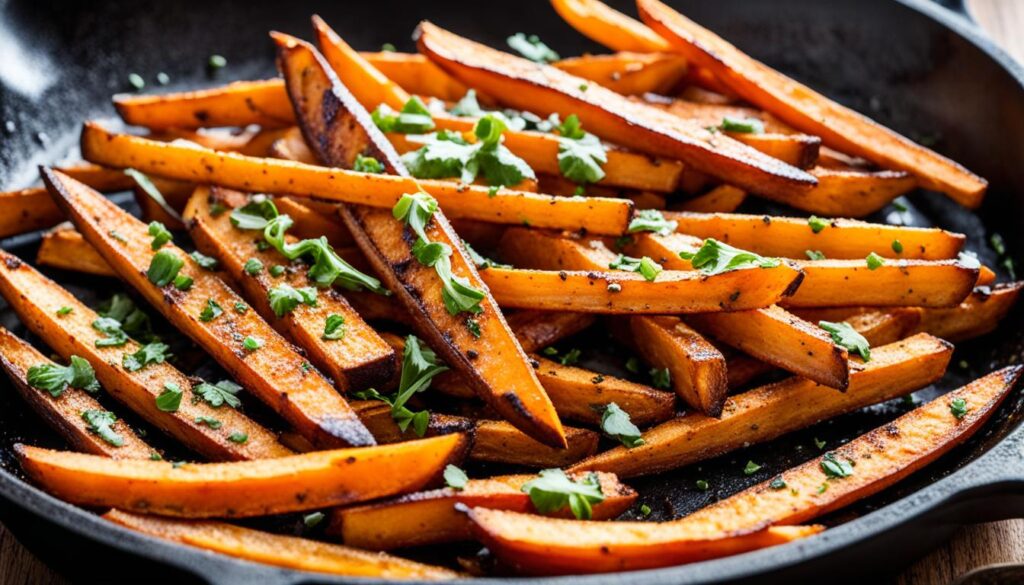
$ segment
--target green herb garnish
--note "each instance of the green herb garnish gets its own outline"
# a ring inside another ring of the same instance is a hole
[[[116,447],[121,447],[124,443],[123,437],[113,430],[112,426],[116,423],[117,418],[112,412],[97,410],[87,410],[81,413],[83,420],[87,423],[89,430],[98,436],[107,443]]]
[[[535,509],[542,514],[549,514],[568,507],[576,519],[589,520],[592,516],[592,504],[601,503],[604,499],[598,475],[589,472],[581,481],[573,481],[560,469],[546,469],[539,472],[539,477],[528,482],[521,487],[522,491],[528,494]]]
[[[89,362],[79,356],[71,355],[68,366],[50,363],[39,364],[31,366],[26,375],[27,382],[30,387],[45,391],[55,398],[60,396],[68,387],[76,388],[92,393],[98,392],[100,388],[93,369]]]
[[[870,361],[870,344],[862,335],[846,322],[839,322],[819,321],[819,326],[823,329],[830,333],[833,342],[851,352],[858,354],[865,362]]]
[[[644,444],[641,431],[631,420],[630,415],[619,407],[616,403],[612,402],[605,407],[602,415],[601,424],[601,428],[604,433],[610,437],[619,441],[627,448],[634,448]]]

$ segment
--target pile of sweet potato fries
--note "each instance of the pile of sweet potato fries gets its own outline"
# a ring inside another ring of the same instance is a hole
[[[18,445],[15,450],[27,477],[47,492],[133,530],[243,559],[304,570],[392,578],[447,579],[482,571],[479,563],[427,565],[379,552],[456,541],[477,541],[490,551],[498,571],[540,575],[604,572],[667,566],[725,556],[806,538],[824,530],[815,518],[886,488],[972,436],[1013,389],[1021,369],[1001,369],[913,410],[872,432],[689,515],[663,522],[616,521],[638,498],[621,480],[687,466],[924,388],[943,377],[955,343],[991,332],[1012,307],[1023,283],[995,283],[996,274],[962,249],[966,237],[943,230],[857,221],[917,187],[939,191],[968,208],[980,206],[987,183],[958,164],[772,70],[656,0],[637,0],[642,23],[593,0],[552,0],[555,10],[576,30],[614,52],[562,59],[538,38],[518,34],[508,42],[522,57],[482,45],[424,21],[414,32],[419,54],[357,52],[315,16],[315,44],[272,32],[281,78],[164,95],[118,94],[113,102],[125,123],[145,130],[131,135],[88,120],[81,133],[82,164],[42,169],[43,187],[0,194],[0,237],[46,228],[36,265],[122,279],[134,292],[92,308],[14,254],[0,251],[0,292],[27,328],[51,349],[57,362],[0,328],[0,361],[27,403],[66,440],[72,452]],[[151,325],[151,308],[216,362],[232,379],[203,381],[182,370]],[[610,336],[623,345],[620,376],[579,367],[579,352],[555,344],[577,335]],[[173,462],[109,409],[114,402],[197,455],[198,462]],[[309,530],[305,538],[252,529],[230,519],[300,514]],[[791,217],[734,213],[749,195],[797,209]],[[134,188],[141,220],[100,194]],[[535,473],[484,477],[466,462],[489,462]],[[260,400],[277,420],[256,421],[242,410],[242,400]]]

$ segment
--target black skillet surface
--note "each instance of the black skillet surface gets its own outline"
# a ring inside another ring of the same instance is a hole
[[[56,162],[73,152],[82,119],[111,116],[110,93],[128,90],[127,74],[143,74],[152,90],[157,72],[169,73],[171,90],[275,75],[267,32],[273,28],[309,37],[308,16],[317,11],[357,48],[374,49],[387,41],[411,51],[410,31],[422,17],[498,47],[513,32],[537,33],[563,55],[602,50],[567,27],[542,0],[503,5],[457,0],[445,2],[229,2],[225,0],[146,2],[115,0],[92,3],[12,0],[0,4],[0,188],[20,187],[34,179],[34,164]],[[970,234],[970,245],[989,266],[997,264],[982,224],[1005,235],[1010,252],[1023,259],[1024,245],[1018,229],[1024,218],[1024,90],[1024,73],[962,18],[920,0],[673,0],[686,13],[773,66],[915,138],[928,142],[990,180],[992,187],[980,215],[969,214],[935,194],[915,193],[908,214],[889,208],[873,219],[937,225]],[[957,525],[1024,515],[1024,404],[1018,391],[975,439],[886,492],[823,520],[835,527],[816,537],[781,547],[694,565],[622,575],[552,579],[551,583],[697,583],[738,580],[762,583],[859,580],[865,575],[888,576],[948,538]],[[205,581],[218,584],[343,582],[347,580],[269,568],[163,542],[120,529],[41,493],[20,480],[9,447],[15,442],[60,445],[22,403],[3,379],[0,390],[0,520],[49,565],[79,581]],[[908,405],[895,401],[690,468],[633,483],[658,520],[681,515],[815,456],[815,438],[833,447],[908,410]],[[999,367],[1021,361],[1023,310],[1013,312],[998,332],[959,348],[942,383],[914,394],[921,402]],[[116,283],[64,273],[50,273],[90,303],[121,288]],[[591,342],[588,363],[596,368],[614,369],[626,358]],[[31,260],[37,235],[4,240],[3,247]],[[205,65],[212,52],[226,56],[229,66],[216,73]],[[0,323],[25,335],[8,308],[1,309]],[[762,464],[762,470],[748,478],[741,472],[748,459]],[[709,481],[709,491],[696,490],[696,479]]]

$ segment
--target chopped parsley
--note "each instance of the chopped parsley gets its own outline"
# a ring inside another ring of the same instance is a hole
[[[234,209],[230,215],[230,221],[235,228],[246,230],[260,230],[265,229],[270,221],[279,215],[276,207],[270,199],[263,195],[252,196],[245,205]]]
[[[236,395],[243,388],[233,382],[227,380],[223,380],[215,384],[211,384],[203,382],[192,388],[193,392],[200,398],[214,408],[218,408],[226,404],[232,408],[236,408],[242,404]]]
[[[646,517],[651,516],[649,515],[653,512],[650,506],[646,504],[642,504],[639,509],[641,516]]]
[[[175,412],[179,409],[183,394],[181,387],[174,383],[168,382],[164,384],[163,391],[156,397],[155,402],[158,409],[164,412]]]
[[[554,62],[560,59],[559,54],[553,50],[547,45],[536,35],[526,35],[520,32],[507,38],[507,42],[508,46],[517,52],[523,57],[534,62],[545,64]]]
[[[158,221],[152,221],[148,226],[148,234],[153,237],[151,244],[151,249],[154,251],[158,250],[173,239],[171,232],[166,227],[164,224]]]
[[[210,322],[223,314],[223,308],[213,299],[208,299],[205,306],[199,316],[200,321],[205,322]]]
[[[781,260],[774,258],[766,258],[751,252],[745,251],[731,246],[709,237],[696,252],[681,251],[678,255],[683,259],[690,260],[693,267],[708,275],[714,275],[740,269],[759,268],[772,268],[780,266]]]
[[[465,322],[467,329],[473,337],[479,339],[482,334],[479,321],[472,317],[467,317]]]
[[[783,489],[787,487],[785,480],[780,476],[776,476],[778,477],[773,478],[769,484],[770,489],[775,490],[779,490]]]
[[[88,429],[109,444],[116,447],[120,447],[124,445],[124,439],[112,428],[118,419],[113,413],[106,411],[89,409],[82,412],[81,415],[83,419],[88,425]]]
[[[268,292],[268,298],[271,307],[277,317],[283,317],[291,312],[301,304],[305,304],[309,306],[316,306],[318,293],[316,288],[312,287],[305,287],[297,289],[287,284],[281,284],[272,288]]]
[[[866,264],[869,270],[875,270],[885,264],[885,260],[880,256],[874,252],[871,252],[866,258]]]
[[[809,250],[805,250],[805,254],[809,260],[825,260],[826,258],[825,254],[821,251],[813,250],[807,249]]]
[[[242,302],[236,302],[233,307],[235,312],[241,314],[245,314],[248,310],[248,306]]]
[[[268,271],[271,276],[277,278],[284,274],[286,268],[282,265],[273,265]]]
[[[468,475],[460,468],[452,464],[448,464],[444,469],[443,476],[446,486],[456,490],[463,490],[466,486],[469,480]]]
[[[567,117],[565,121],[558,127],[559,139],[558,161],[561,174],[567,179],[580,185],[597,182],[605,177],[605,173],[602,167],[607,161],[607,150],[598,138],[592,134],[583,131],[578,117],[574,114]]]
[[[853,353],[857,353],[865,362],[870,361],[870,345],[867,339],[846,322],[839,322],[819,321],[819,326],[830,334],[833,342]]]
[[[634,448],[644,444],[641,431],[631,420],[630,415],[619,407],[616,403],[612,402],[605,407],[602,415],[601,424],[601,428],[604,433],[610,437],[619,441],[627,448]]]
[[[218,419],[212,417],[204,416],[199,416],[194,419],[197,424],[205,425],[211,429],[217,430],[222,426],[222,422]]]
[[[571,366],[577,364],[581,355],[581,351],[577,348],[573,348],[564,354],[559,360],[561,364],[567,366]]]
[[[695,485],[699,491],[707,491],[710,487],[708,481],[701,479],[695,481]]]
[[[535,509],[542,514],[549,514],[568,507],[576,519],[589,520],[592,516],[592,505],[602,502],[604,498],[598,476],[594,473],[588,473],[581,481],[575,481],[570,478],[560,469],[546,469],[539,472],[539,476],[523,485],[522,491],[528,494]]]
[[[169,346],[160,342],[153,342],[141,346],[135,353],[129,354],[125,353],[122,357],[122,367],[129,372],[134,372],[142,369],[148,365],[156,363],[163,363],[172,355],[168,352]]]
[[[391,404],[391,415],[402,432],[406,431],[411,425],[418,436],[424,436],[430,419],[430,414],[427,410],[415,412],[404,406],[415,394],[429,389],[433,377],[449,369],[440,363],[435,353],[421,343],[417,337],[410,335],[405,340],[403,360],[398,389],[394,395],[384,396],[372,388],[354,395],[361,399],[375,399]]]
[[[121,329],[131,337],[142,342],[151,342],[159,339],[153,332],[150,319],[148,315],[137,307],[130,297],[124,294],[117,293],[98,307],[97,312],[100,316],[113,319],[121,323]]]
[[[243,341],[243,347],[248,351],[252,352],[257,350],[263,347],[264,342],[258,338],[250,336],[247,336]]]
[[[904,250],[904,246],[897,238],[892,241],[891,247],[894,252],[901,255]]]
[[[158,287],[163,287],[173,282],[184,265],[184,261],[175,254],[169,250],[163,249],[157,252],[153,257],[147,272],[147,276],[150,282]]]
[[[808,218],[808,224],[814,234],[819,233],[827,227],[830,223],[826,220],[813,215]]]
[[[186,275],[182,274],[178,274],[173,281],[173,286],[177,289],[183,291],[190,290],[194,283],[194,279]]]
[[[428,135],[424,146],[402,156],[402,161],[410,173],[416,178],[457,178],[466,183],[473,183],[478,175],[482,175],[487,184],[494,186],[515,185],[526,179],[535,179],[536,175],[530,166],[502,144],[502,135],[507,127],[505,122],[497,116],[488,114],[479,119],[474,126],[475,143],[469,143],[459,133],[446,131]]]
[[[749,459],[745,466],[743,471],[745,475],[752,475],[758,471],[763,467]]]
[[[227,437],[229,441],[239,444],[247,443],[249,437],[246,433],[239,431],[234,431]]]
[[[631,221],[627,229],[628,233],[647,232],[653,232],[660,235],[666,235],[670,233],[675,232],[678,226],[678,222],[666,219],[661,211],[653,209],[639,210],[636,215]]]
[[[264,266],[260,260],[256,258],[249,258],[244,265],[244,269],[247,274],[255,276],[259,274],[263,270]]]
[[[218,266],[218,261],[214,258],[205,255],[197,251],[193,251],[189,256],[202,268],[211,271],[215,271]]]
[[[92,393],[98,392],[100,388],[93,369],[89,362],[78,356],[72,355],[68,366],[51,363],[36,364],[29,368],[26,375],[27,382],[30,387],[45,391],[55,398],[60,396],[69,386]]]
[[[756,118],[736,118],[724,116],[719,127],[722,131],[729,132],[755,134],[763,134],[765,131],[763,122]]]
[[[73,308],[68,306],[63,306],[57,310],[56,313],[59,316],[65,316],[73,312]]]
[[[950,410],[954,417],[959,420],[965,417],[969,410],[965,399],[957,397],[950,401]]]
[[[325,325],[324,332],[322,336],[323,340],[339,340],[343,339],[346,333],[345,319],[344,316],[336,314],[329,314],[325,321]]]
[[[97,338],[94,342],[96,347],[117,347],[125,345],[128,341],[128,335],[123,331],[121,323],[115,319],[107,317],[99,317],[92,322],[92,328],[106,335],[106,337]]]
[[[844,461],[837,460],[833,452],[828,452],[823,457],[820,466],[822,470],[828,478],[843,478],[851,476],[854,472],[852,462],[848,460]]]
[[[371,114],[371,118],[375,125],[383,132],[392,132],[406,134],[423,134],[434,129],[435,125],[429,110],[419,97],[413,96],[403,106],[400,112],[396,112],[386,104],[380,104],[376,110]]]
[[[671,389],[671,371],[667,368],[653,368],[648,372],[652,379],[652,386],[661,389]]]
[[[303,524],[306,529],[312,529],[318,526],[324,520],[326,516],[323,512],[317,511],[303,516]]]
[[[639,259],[619,254],[617,258],[609,264],[609,268],[615,270],[622,270],[640,273],[646,280],[651,282],[655,281],[658,275],[663,271],[663,266],[646,256]]]
[[[384,172],[384,167],[382,163],[372,156],[357,155],[354,163],[352,169],[357,172],[380,174]]]

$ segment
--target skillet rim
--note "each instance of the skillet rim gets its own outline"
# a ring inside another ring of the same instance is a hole
[[[909,526],[913,522],[933,522],[943,542],[952,529],[970,523],[967,516],[978,516],[981,521],[1024,516],[1024,422],[1022,418],[1005,436],[981,455],[945,477],[876,510],[828,529],[821,535],[779,546],[702,562],[650,570],[591,575],[540,578],[518,577],[486,577],[475,581],[523,585],[541,582],[552,585],[618,585],[624,578],[653,585],[685,583],[711,583],[771,576],[780,577],[829,559],[846,550],[854,556],[871,545],[868,541]],[[330,583],[428,583],[417,581],[338,576],[281,568],[239,559],[148,536],[105,521],[97,515],[49,495],[6,470],[0,469],[0,499],[41,521],[51,523],[77,536],[133,556],[172,566],[201,580],[219,585],[249,584],[255,582],[278,585],[307,582]],[[1024,96],[1024,68],[973,23],[960,0],[950,9],[929,0],[890,0],[932,20],[976,48],[1010,75]],[[993,516],[991,509],[992,497],[1003,497],[1011,503]],[[981,512],[982,499],[988,504],[986,513]]]

